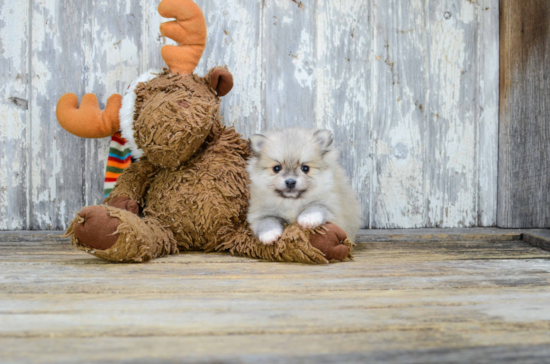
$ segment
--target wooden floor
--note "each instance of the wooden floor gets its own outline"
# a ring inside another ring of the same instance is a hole
[[[327,266],[313,266],[262,262],[219,254],[190,253],[158,260],[144,265],[109,264],[72,249],[66,241],[54,235],[22,234],[0,235],[0,362],[59,363],[71,362],[210,363],[414,363],[510,362],[533,363],[550,362],[550,253],[529,244],[540,245],[550,241],[549,235],[529,240],[521,232],[473,229],[466,234],[418,231],[407,234],[402,232],[372,232],[363,234],[357,248],[355,261]]]

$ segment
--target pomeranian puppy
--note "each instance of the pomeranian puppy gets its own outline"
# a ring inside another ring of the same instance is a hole
[[[347,234],[350,240],[354,241],[360,226],[360,207],[344,170],[338,165],[339,153],[333,147],[333,134],[327,130],[309,130],[298,128],[289,128],[251,137],[250,141],[253,157],[249,160],[247,170],[251,180],[250,192],[251,194],[249,210],[247,219],[253,231],[262,243],[268,245],[275,243],[282,236],[284,225],[296,222],[304,228],[313,229],[330,221],[340,226]]]

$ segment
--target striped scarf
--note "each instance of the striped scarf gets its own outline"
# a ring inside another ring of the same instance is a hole
[[[111,137],[110,147],[105,177],[104,190],[105,198],[111,193],[119,177],[128,166],[132,163],[131,150],[126,140],[122,138],[121,133],[118,132]]]

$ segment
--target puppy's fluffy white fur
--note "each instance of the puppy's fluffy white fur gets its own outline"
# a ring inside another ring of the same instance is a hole
[[[271,132],[264,135],[254,135],[250,140],[254,155],[249,161],[247,169],[251,180],[250,192],[251,196],[248,216],[248,220],[254,232],[263,244],[272,244],[280,238],[284,224],[298,222],[303,228],[315,228],[330,221],[340,226],[347,234],[350,240],[354,241],[360,225],[360,208],[347,176],[338,163],[339,153],[333,147],[333,136],[329,130],[309,130],[298,128],[290,128]]]

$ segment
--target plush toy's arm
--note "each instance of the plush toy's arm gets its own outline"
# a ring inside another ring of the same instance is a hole
[[[140,205],[143,206],[144,202],[144,198],[152,180],[158,171],[158,169],[145,159],[131,164],[118,179],[114,189],[104,201],[106,203],[110,205],[115,202],[114,199],[121,197],[128,198],[135,201]]]

